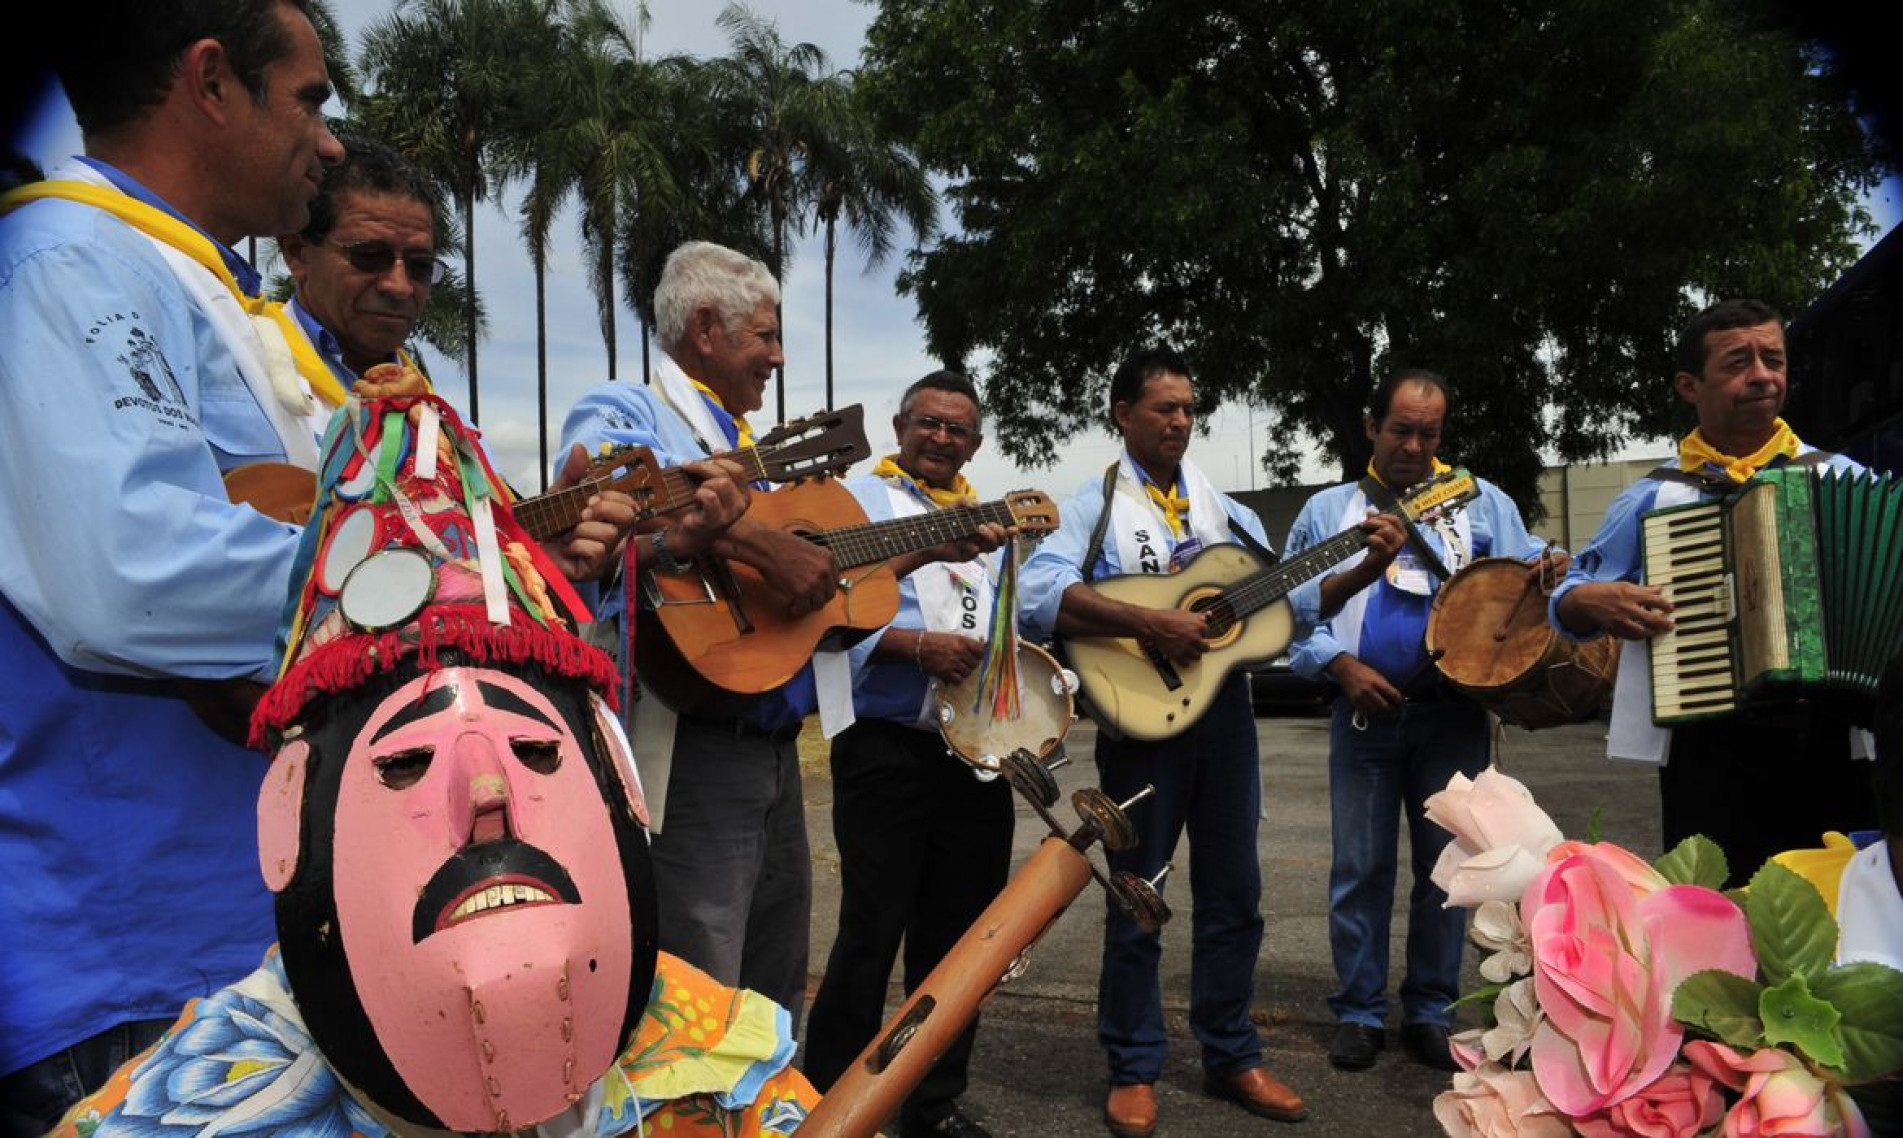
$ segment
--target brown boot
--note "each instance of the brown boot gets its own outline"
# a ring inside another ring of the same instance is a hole
[[[1209,1095],[1234,1102],[1250,1113],[1268,1119],[1289,1122],[1301,1121],[1308,1114],[1299,1095],[1269,1075],[1260,1066],[1232,1073],[1222,1074],[1205,1071],[1203,1089]]]
[[[1157,1110],[1152,1083],[1112,1086],[1105,1103],[1104,1118],[1109,1131],[1118,1138],[1148,1138],[1156,1130]]]

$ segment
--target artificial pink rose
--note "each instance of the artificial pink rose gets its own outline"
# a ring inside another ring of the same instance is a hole
[[[1544,1099],[1529,1072],[1507,1070],[1496,1063],[1487,1062],[1470,1072],[1455,1073],[1450,1090],[1435,1097],[1432,1109],[1437,1120],[1450,1138],[1564,1138],[1572,1133],[1569,1123]]]
[[[1444,789],[1426,799],[1425,816],[1455,836],[1444,849],[1430,877],[1448,896],[1448,905],[1472,907],[1488,900],[1517,901],[1524,889],[1542,867],[1547,851],[1562,840],[1562,835],[1522,783],[1490,767],[1472,781],[1457,772]]]
[[[1671,993],[1686,976],[1707,969],[1721,969],[1749,978],[1757,973],[1745,914],[1721,892],[1698,886],[1668,886],[1640,860],[1616,846],[1569,843],[1553,850],[1553,859],[1528,888],[1520,908],[1533,958],[1534,993],[1545,1020],[1536,1028],[1531,1051],[1533,1070],[1546,1097],[1572,1118],[1594,1115],[1624,1101],[1662,1076],[1676,1056],[1684,1033],[1671,1014]]]
[[[1673,1064],[1660,1078],[1628,1098],[1596,1114],[1574,1120],[1580,1134],[1590,1138],[1694,1138],[1718,1122],[1724,1114],[1724,1099],[1713,1076],[1682,1062]]]
[[[1685,1045],[1685,1054],[1695,1067],[1742,1096],[1725,1115],[1722,1133],[1726,1138],[1757,1138],[1761,1136],[1784,1138],[1807,1138],[1843,1135],[1847,1138],[1868,1138],[1870,1132],[1853,1100],[1838,1086],[1821,1081],[1794,1054],[1777,1048],[1763,1048],[1746,1055],[1720,1043],[1698,1040]]]

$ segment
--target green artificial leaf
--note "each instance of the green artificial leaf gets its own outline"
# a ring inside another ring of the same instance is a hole
[[[1759,1010],[1766,1042],[1775,1045],[1790,1044],[1818,1063],[1834,1068],[1841,1068],[1845,1061],[1844,1045],[1838,1031],[1841,1015],[1835,1006],[1813,995],[1803,975],[1795,973],[1782,983],[1761,993]]]
[[[1709,1034],[1736,1048],[1753,1049],[1764,1043],[1764,1025],[1759,1017],[1763,988],[1757,982],[1726,971],[1714,969],[1694,973],[1679,984],[1672,996],[1672,1015],[1680,1022]]]
[[[1729,873],[1727,860],[1721,848],[1713,841],[1702,835],[1694,835],[1685,839],[1654,863],[1654,868],[1672,884],[1698,885],[1714,889],[1721,889]]]
[[[1876,963],[1858,962],[1827,970],[1812,981],[1813,993],[1820,999],[1829,1001],[1842,1016],[1837,1030],[1844,1046],[1843,1077],[1848,1084],[1866,1082],[1903,1069],[1903,972]]]
[[[1751,879],[1744,904],[1762,977],[1768,985],[1776,986],[1793,976],[1814,977],[1831,965],[1837,945],[1837,926],[1821,894],[1809,881],[1775,862],[1766,862]]]
[[[1449,1005],[1450,1008],[1466,1005],[1476,1006],[1487,1018],[1489,1027],[1494,1023],[1493,1007],[1498,997],[1510,984],[1504,983],[1489,983],[1462,996]]]

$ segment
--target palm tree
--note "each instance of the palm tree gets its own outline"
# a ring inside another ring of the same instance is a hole
[[[733,53],[712,63],[718,102],[732,126],[733,140],[743,158],[751,197],[766,209],[771,240],[770,266],[777,279],[785,280],[788,225],[803,217],[805,184],[800,173],[810,154],[843,132],[845,105],[826,81],[830,66],[824,51],[810,43],[785,44],[773,23],[763,21],[742,5],[730,4],[716,21],[728,34]],[[778,417],[785,420],[784,371],[777,378]]]
[[[825,406],[831,409],[834,397],[833,324],[833,286],[838,224],[843,221],[864,254],[868,269],[884,261],[891,252],[897,224],[901,219],[921,243],[936,231],[937,196],[919,162],[909,151],[881,136],[870,116],[859,109],[853,72],[844,71],[826,82],[847,109],[841,116],[844,130],[813,145],[802,173],[808,187],[804,194],[812,203],[816,220],[823,226],[825,269]]]
[[[369,130],[405,154],[453,195],[464,235],[466,292],[466,362],[469,380],[469,418],[480,418],[477,351],[475,206],[498,188],[497,160],[529,94],[522,61],[553,59],[555,36],[550,0],[399,0],[394,11],[365,32],[360,65],[374,92],[359,99],[361,116]]]
[[[770,257],[770,242],[764,215],[747,195],[748,184],[736,177],[740,159],[725,108],[718,98],[723,67],[678,54],[651,62],[655,116],[670,126],[659,140],[661,161],[668,174],[666,180],[638,184],[623,198],[617,229],[621,236],[617,270],[642,326],[642,374],[651,376],[648,339],[655,320],[652,300],[666,257],[683,242],[694,239],[711,240],[763,261]]]

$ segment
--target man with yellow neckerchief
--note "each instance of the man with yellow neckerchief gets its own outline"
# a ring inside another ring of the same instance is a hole
[[[53,12],[48,44],[84,135],[86,155],[7,197],[0,231],[0,553],[0,799],[0,976],[0,1133],[37,1133],[155,1033],[183,1001],[246,975],[273,938],[272,910],[255,859],[255,809],[263,764],[198,721],[175,681],[264,678],[299,536],[297,529],[228,503],[220,474],[258,460],[316,463],[316,424],[342,394],[323,367],[295,357],[279,309],[259,299],[256,274],[230,248],[237,240],[300,228],[325,166],[343,156],[321,113],[331,89],[306,3],[108,0]]]
[[[903,941],[905,990],[910,995],[1003,889],[1009,875],[1014,817],[1010,788],[1001,780],[980,782],[967,765],[950,755],[938,730],[934,682],[960,683],[981,663],[996,595],[997,562],[992,558],[963,556],[920,568],[902,578],[900,610],[890,625],[852,648],[854,722],[832,738],[833,830],[840,857],[841,899],[838,928],[810,1017],[804,1071],[821,1092],[831,1087],[880,1030],[890,975]],[[977,390],[965,376],[938,370],[909,386],[892,421],[900,450],[846,483],[872,522],[915,516],[978,499],[962,470],[982,444],[982,415]],[[901,1138],[938,1134],[982,1138],[987,1132],[959,1109],[977,1027],[974,1019],[913,1091],[900,1112]]]
[[[1424,801],[1457,773],[1476,777],[1490,762],[1489,723],[1485,710],[1445,684],[1427,656],[1424,638],[1432,599],[1445,577],[1481,556],[1537,558],[1542,543],[1529,536],[1517,507],[1497,486],[1479,478],[1480,496],[1453,517],[1409,530],[1390,514],[1374,519],[1369,548],[1323,578],[1320,590],[1325,621],[1290,648],[1291,666],[1303,676],[1330,678],[1340,687],[1331,725],[1329,764],[1332,846],[1329,894],[1329,943],[1339,986],[1327,999],[1338,1025],[1329,1051],[1332,1066],[1351,1071],[1371,1068],[1385,1043],[1390,937],[1400,821],[1406,818],[1411,879],[1401,996],[1401,1044],[1416,1060],[1441,1069],[1457,1069],[1447,1048],[1452,1003],[1458,999],[1466,919],[1429,877],[1451,835],[1424,818]],[[1289,533],[1287,549],[1297,554],[1364,520],[1370,508],[1384,508],[1410,487],[1448,468],[1438,459],[1450,398],[1445,380],[1431,371],[1404,368],[1376,388],[1365,425],[1373,450],[1366,477],[1322,490],[1308,500]]]
[[[657,699],[645,698],[631,710],[635,754],[653,813],[653,850],[660,907],[661,948],[702,968],[724,984],[755,989],[788,1009],[798,1026],[806,988],[811,881],[796,741],[802,721],[816,706],[816,684],[810,667],[734,716],[677,716]],[[687,463],[752,443],[747,415],[760,409],[766,383],[783,360],[778,316],[779,286],[764,263],[709,242],[689,242],[670,253],[655,291],[654,308],[661,355],[650,384],[607,381],[584,395],[563,424],[562,446],[595,453],[605,445],[646,445],[664,467]],[[837,590],[838,570],[825,548],[745,515],[714,542],[713,552],[754,567],[792,601],[792,616],[802,616],[825,604]],[[676,522],[628,545],[630,578],[640,562],[666,567],[697,551],[685,548]],[[610,590],[596,616],[604,622],[625,618],[626,588]]]
[[[1132,813],[1138,841],[1132,848],[1107,853],[1110,870],[1153,879],[1171,859],[1186,832],[1197,868],[1188,882],[1193,909],[1190,1026],[1200,1046],[1204,1091],[1261,1117],[1294,1122],[1307,1114],[1299,1095],[1265,1072],[1261,1039],[1250,1015],[1263,931],[1257,840],[1262,796],[1260,757],[1245,676],[1230,675],[1207,714],[1179,735],[1155,741],[1116,737],[1099,727],[1096,756],[1101,788],[1115,800],[1128,800],[1147,784],[1156,792]],[[1109,384],[1108,412],[1124,446],[1117,462],[1062,503],[1060,530],[1044,539],[1022,568],[1019,614],[1026,637],[1129,636],[1183,664],[1201,658],[1214,638],[1205,614],[1174,606],[1150,607],[1117,600],[1089,584],[1112,573],[1171,573],[1211,545],[1233,542],[1267,548],[1260,520],[1252,510],[1219,491],[1187,455],[1198,405],[1187,359],[1173,349],[1162,345],[1133,352],[1120,363]],[[1098,998],[1098,1036],[1106,1054],[1110,1087],[1102,1109],[1105,1126],[1119,1138],[1146,1138],[1158,1125],[1157,1085],[1170,1047],[1159,978],[1160,932],[1145,931],[1111,902],[1107,907]],[[1312,580],[1289,594],[1298,631],[1313,623],[1320,602]]]
[[[1780,416],[1788,385],[1783,321],[1772,308],[1753,300],[1722,301],[1697,314],[1680,334],[1674,352],[1676,393],[1695,409],[1699,426],[1681,441],[1678,457],[1616,497],[1598,533],[1575,562],[1551,604],[1552,623],[1564,633],[1581,637],[1609,633],[1631,641],[1645,640],[1672,629],[1671,604],[1657,588],[1641,583],[1641,517],[1655,508],[1713,497],[1734,489],[1762,468],[1817,462],[1844,469],[1862,469],[1848,458],[1820,453],[1797,438]],[[1737,715],[1666,731],[1652,726],[1645,651],[1622,652],[1608,751],[1610,757],[1659,764],[1663,846],[1668,850],[1690,834],[1704,833],[1725,850],[1733,884],[1743,884],[1766,858],[1785,850],[1813,846],[1824,832],[1874,828],[1868,766],[1853,760],[1850,725],[1829,710],[1800,701],[1774,707],[1748,707]]]

